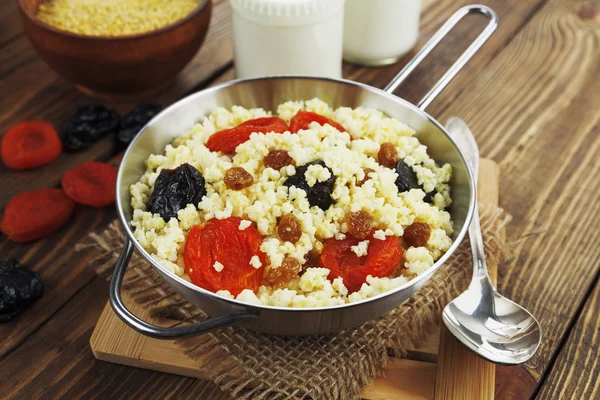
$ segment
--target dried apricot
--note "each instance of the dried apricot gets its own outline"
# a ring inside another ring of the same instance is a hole
[[[85,162],[66,172],[63,176],[61,184],[66,195],[77,203],[97,207],[102,207],[110,204],[115,201],[115,189],[117,174],[117,170],[110,165],[98,162]]]
[[[24,192],[13,197],[6,205],[0,224],[0,230],[6,234],[12,241],[19,242],[29,242],[46,236],[54,232],[67,222],[75,207],[74,202],[60,189],[39,189],[34,191]]]
[[[359,211],[357,212],[352,212],[347,215],[346,220],[348,227],[348,232],[354,237],[358,239],[363,239],[367,237],[370,233],[372,229],[372,218],[367,212],[363,211]]]
[[[283,150],[271,150],[268,155],[264,157],[264,162],[265,166],[271,168],[275,170],[279,170],[284,167],[292,164],[294,160],[289,155],[287,151]]]
[[[382,165],[389,168],[395,168],[398,162],[399,158],[397,150],[393,144],[388,142],[386,142],[381,144],[378,154],[378,162]]]
[[[392,275],[397,268],[402,264],[404,251],[397,237],[388,235],[385,240],[373,239],[374,230],[369,236],[368,255],[359,257],[350,248],[357,245],[361,240],[348,235],[346,239],[340,240],[333,238],[326,241],[320,258],[320,264],[331,271],[328,277],[331,281],[338,277],[342,278],[345,286],[352,292],[358,291],[369,275],[376,277],[386,277]]]
[[[300,222],[293,214],[289,214],[282,217],[279,222],[278,227],[278,234],[281,240],[290,242],[291,243],[296,243],[300,238],[302,234],[302,227]]]
[[[205,289],[215,292],[219,290],[227,290],[235,296],[245,289],[257,292],[264,276],[264,267],[269,262],[266,256],[260,249],[262,238],[255,226],[250,226],[243,230],[239,230],[241,219],[236,217],[231,217],[221,220],[211,219],[202,227],[196,225],[191,228],[186,241],[184,252],[185,269],[193,283]],[[257,269],[250,261],[256,256],[260,261],[260,265]]]
[[[304,130],[308,128],[311,122],[316,122],[321,125],[329,124],[336,129],[341,132],[346,132],[346,130],[343,126],[336,122],[322,115],[312,112],[300,110],[295,115],[290,122],[290,130],[292,133],[296,133],[300,130]]]
[[[56,159],[62,151],[62,144],[57,132],[51,124],[44,121],[24,121],[8,130],[2,138],[0,146],[0,154],[3,162],[10,168],[20,170],[36,168],[49,163]]]
[[[279,117],[264,117],[246,121],[233,128],[219,131],[211,135],[206,143],[206,147],[212,151],[220,151],[224,153],[233,153],[238,145],[247,141],[252,133],[270,133],[268,132],[282,133],[289,130],[287,123]]]
[[[405,229],[403,237],[407,245],[413,247],[420,247],[426,245],[430,237],[431,231],[431,227],[427,223],[419,222],[414,222]]]
[[[286,287],[292,279],[300,273],[302,269],[302,266],[298,260],[289,256],[284,258],[281,265],[277,268],[271,268],[266,275],[266,279],[269,285],[276,289]]]
[[[244,168],[240,167],[233,167],[225,173],[224,181],[226,185],[229,189],[236,190],[241,190],[253,184],[253,178],[251,174],[247,172]]]
[[[370,168],[365,168],[363,169],[364,173],[364,177],[362,180],[358,180],[357,178],[356,186],[360,187],[361,186],[369,180],[370,178],[369,174],[373,172],[375,172],[376,171]]]

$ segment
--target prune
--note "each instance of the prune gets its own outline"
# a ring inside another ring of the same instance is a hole
[[[281,265],[277,268],[271,268],[266,275],[266,279],[269,284],[275,289],[282,288],[286,287],[292,279],[300,273],[302,269],[302,266],[298,260],[289,256],[284,258]]]
[[[172,170],[163,169],[159,175],[155,182],[153,191],[148,204],[148,210],[153,213],[158,213],[166,221],[173,217],[177,217],[177,212],[186,207],[187,203],[197,205],[206,193],[205,184],[205,180],[201,173],[194,167],[187,163],[185,163]]]
[[[81,150],[88,147],[110,133],[114,131],[118,128],[120,121],[120,116],[117,111],[105,107],[100,105],[93,105],[79,108],[69,122],[64,132],[63,139],[64,147],[68,150],[74,151]]]
[[[122,118],[116,138],[118,145],[122,147],[126,147],[146,124],[156,115],[162,110],[162,106],[158,104],[149,103],[145,104],[141,104],[137,106],[129,113]]]
[[[433,204],[435,195],[438,193],[435,189],[434,190],[426,194],[424,198],[424,201],[430,204]]]
[[[411,167],[404,163],[401,159],[396,165],[396,172],[398,176],[395,183],[400,193],[405,192],[412,189],[417,189],[421,188],[418,183],[418,180],[416,174]]]
[[[336,177],[323,161],[315,161],[296,168],[296,174],[287,178],[283,185],[290,187],[294,186],[305,191],[310,205],[318,207],[325,211],[330,207],[333,202],[331,195],[335,183]],[[331,177],[323,182],[317,181],[311,188],[306,181],[305,173],[310,165],[320,165],[330,171]]]
[[[5,262],[0,262],[0,322],[5,322],[11,319],[28,305],[41,297],[43,293],[44,287],[43,283],[39,274],[21,265],[14,259],[10,259]]]
[[[347,214],[346,220],[348,227],[348,231],[353,237],[361,240],[366,238],[370,233],[372,229],[372,218],[367,212],[363,211],[359,211]]]
[[[234,167],[226,171],[224,179],[225,184],[229,189],[236,190],[241,190],[253,184],[253,178],[251,174],[247,172],[244,168],[240,167]]]
[[[431,227],[427,223],[419,222],[414,222],[404,230],[403,238],[408,246],[417,247],[425,246],[430,238],[431,231]]]
[[[386,142],[381,144],[380,149],[378,153],[378,160],[379,164],[389,168],[394,168],[398,162],[399,159],[397,150],[393,144],[388,142]]]
[[[289,156],[288,152],[284,150],[271,150],[268,155],[264,157],[264,162],[265,166],[271,168],[275,170],[279,170],[284,167],[292,164],[293,160],[291,156]]]
[[[299,240],[302,234],[302,226],[299,220],[292,214],[288,214],[283,216],[279,222],[278,227],[278,234],[281,240],[289,242],[294,244]]]

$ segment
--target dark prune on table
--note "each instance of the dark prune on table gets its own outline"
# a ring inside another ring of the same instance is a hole
[[[156,180],[154,185],[154,189],[148,203],[148,210],[153,213],[158,213],[165,221],[169,221],[173,217],[177,217],[177,212],[185,207],[189,204],[197,205],[206,194],[205,184],[205,180],[201,173],[194,167],[187,163],[185,163],[172,170],[163,169]]]
[[[158,104],[148,103],[137,105],[130,113],[129,113],[122,118],[116,139],[119,146],[126,147],[147,123],[162,110],[162,106]]]
[[[284,185],[289,187],[294,186],[305,191],[310,205],[318,207],[325,211],[330,207],[333,202],[331,196],[336,178],[332,171],[329,169],[323,161],[315,161],[296,168],[296,173],[285,180]],[[330,178],[323,182],[316,182],[311,188],[306,181],[305,173],[310,165],[320,165],[328,169],[331,174]]]
[[[41,297],[43,293],[44,287],[43,283],[39,274],[21,265],[14,259],[10,259],[5,262],[0,262],[0,322],[5,322],[10,320],[28,305]]]
[[[395,170],[398,176],[395,182],[399,192],[400,193],[408,191],[412,189],[421,189],[420,185],[418,184],[418,180],[416,174],[412,168],[403,162],[403,160],[399,160],[396,166]]]
[[[88,147],[110,133],[116,131],[120,122],[120,115],[116,110],[107,108],[100,105],[90,105],[78,109],[67,125],[63,137],[63,143],[66,150],[77,151]]]

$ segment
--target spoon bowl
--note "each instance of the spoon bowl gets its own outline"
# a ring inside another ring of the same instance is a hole
[[[483,357],[493,362],[503,364],[519,364],[528,360],[537,350],[541,341],[541,331],[537,320],[524,308],[496,292],[489,282],[485,280],[474,280],[466,291],[446,306],[443,313],[443,321],[450,331],[466,346]]]

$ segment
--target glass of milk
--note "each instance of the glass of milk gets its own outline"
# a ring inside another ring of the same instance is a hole
[[[358,64],[376,66],[394,63],[413,48],[417,41],[419,28],[421,0],[346,0],[344,18],[343,59],[347,61]]]

